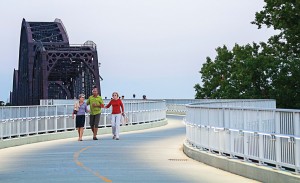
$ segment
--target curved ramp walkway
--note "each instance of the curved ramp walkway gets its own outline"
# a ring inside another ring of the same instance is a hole
[[[78,143],[77,138],[66,139],[32,144],[4,149],[0,150],[0,182],[10,183],[27,182],[35,183],[58,182],[114,182],[118,183],[149,182],[190,182],[204,183],[215,182],[229,183],[236,182],[242,183],[257,182],[252,180],[217,169],[193,160],[184,155],[182,151],[182,144],[185,138],[185,127],[182,123],[182,117],[174,116],[168,116],[168,125],[161,127],[141,131],[122,133],[120,141],[112,140],[110,135],[106,135],[98,136],[102,139],[98,141],[91,140],[91,137],[84,137],[84,141]]]

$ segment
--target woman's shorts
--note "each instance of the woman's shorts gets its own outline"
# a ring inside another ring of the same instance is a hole
[[[76,128],[84,127],[85,123],[85,115],[76,115]]]

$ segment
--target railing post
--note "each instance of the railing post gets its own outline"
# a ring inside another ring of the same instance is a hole
[[[295,140],[295,170],[296,174],[299,174],[300,172],[300,138],[296,139]],[[300,117],[299,112],[294,112],[293,115],[294,124],[295,124],[294,128],[294,132],[295,136],[300,136]]]
[[[243,129],[244,131],[247,127],[247,123],[246,125],[247,121],[245,118],[246,118],[245,111],[247,111],[243,109],[241,110],[242,112],[243,125]]]
[[[55,114],[53,118],[54,122],[55,133],[56,132],[58,131],[57,127],[58,125],[58,121],[57,110],[57,106],[55,106]]]
[[[65,104],[64,106],[64,110],[63,113],[64,111],[63,115],[63,119],[65,131],[67,131],[67,120],[65,116],[66,114],[66,108],[67,108]]]
[[[281,121],[280,116],[280,112],[276,112],[275,115],[274,124],[275,122],[275,133],[280,134],[280,119]]]
[[[222,154],[221,150],[222,152],[221,148],[221,144],[222,140],[221,137],[222,137],[221,133],[225,132],[220,130],[219,129],[218,136],[218,154],[221,155],[222,155]]]
[[[259,145],[259,165],[262,165],[263,164],[262,160],[264,159],[264,155],[263,144],[263,135],[261,134],[257,134],[258,141]]]
[[[19,118],[17,122],[17,136],[20,137],[20,133],[21,129],[20,130],[21,126],[21,119]]]
[[[226,128],[225,123],[225,110],[222,106],[221,110],[222,108],[222,127],[225,129]]]
[[[4,119],[3,113],[4,109],[4,107],[1,107],[1,117],[0,118],[1,120]]]
[[[37,135],[39,130],[37,129],[39,129],[38,118],[31,118],[35,120],[35,129]]]
[[[104,127],[107,127],[107,111],[108,110],[104,109]]]
[[[234,140],[233,131],[231,130],[229,131],[230,141],[230,157],[233,158],[234,158],[234,154],[233,156],[234,152]]]
[[[29,136],[29,121],[26,117],[25,119],[26,127],[26,135]],[[24,119],[23,118],[23,120],[24,120]]]
[[[294,132],[295,136],[300,136],[300,114],[299,116],[300,112],[294,112],[293,114],[294,128]]]
[[[3,122],[1,118],[0,121],[1,119],[0,124],[0,139],[3,139]]]
[[[248,151],[249,147],[249,143],[250,133],[241,132],[243,133],[243,137],[244,149],[243,148],[244,154],[244,161],[248,161],[249,154]],[[254,136],[253,134],[253,138],[255,138]]]
[[[272,139],[276,140],[275,141],[275,145],[276,157],[276,168],[279,169],[282,167],[278,164],[281,164],[281,142],[280,137],[277,137],[272,135]]]
[[[131,116],[130,119],[129,122],[130,120],[130,125],[132,125],[133,121],[133,102],[130,103],[131,109],[130,108],[131,114],[130,112]]]
[[[11,138],[11,133],[12,127],[12,123],[13,122],[9,121],[9,138]]]
[[[22,117],[21,114],[20,110],[21,112],[21,110],[19,106],[18,110],[19,108],[17,116]]]
[[[295,170],[296,174],[299,174],[300,172],[300,139],[295,139]]]

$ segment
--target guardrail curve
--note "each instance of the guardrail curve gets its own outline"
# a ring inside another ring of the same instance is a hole
[[[185,119],[186,129],[186,136],[188,143],[199,149],[229,157],[236,158],[261,165],[271,166],[277,169],[283,169],[293,171],[298,174],[300,170],[300,110],[280,109],[276,109],[274,100],[217,100],[213,101],[208,101],[186,105],[186,115]]]
[[[75,122],[72,118],[72,114],[74,107],[74,101],[70,100],[63,100],[54,104],[47,101],[40,102],[44,105],[34,106],[22,106],[0,107],[0,140],[6,139],[15,138],[46,133],[56,133],[58,132],[75,130]],[[166,119],[166,108],[165,101],[161,100],[156,101],[144,100],[123,100],[125,111],[128,118],[128,122],[127,125],[132,125],[144,123],[149,123],[164,120]],[[102,112],[99,127],[104,128],[112,126],[110,118],[111,114],[111,109],[102,109]],[[89,128],[89,115],[87,113],[86,118],[85,128]],[[105,104],[110,101],[105,100]]]

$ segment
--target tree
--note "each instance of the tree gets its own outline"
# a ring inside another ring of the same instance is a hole
[[[200,72],[202,75],[203,88],[198,84],[194,85],[197,92],[196,98],[230,98],[234,99],[245,98],[268,98],[270,89],[269,82],[270,79],[268,74],[272,65],[272,59],[264,55],[264,53],[259,51],[264,45],[259,45],[255,43],[242,46],[236,44],[230,52],[225,45],[216,49],[217,53],[217,56],[214,61],[208,57]]]
[[[284,44],[280,46],[286,46],[288,52],[294,52],[299,54],[300,48],[300,0],[265,0],[266,5],[265,5],[263,10],[255,14],[255,20],[251,23],[257,25],[259,29],[264,25],[268,27],[272,27],[276,30],[280,31],[280,33],[270,38],[275,40],[276,43],[278,41]]]
[[[0,101],[0,106],[4,106],[5,104],[5,102],[4,101]]]
[[[256,19],[252,23],[258,26],[259,30],[264,24],[268,27],[273,27],[274,29],[279,31],[279,34],[272,36],[268,41],[269,46],[271,47],[269,54],[274,55],[277,61],[277,73],[275,73],[272,79],[274,88],[273,95],[276,99],[279,107],[290,108],[300,108],[300,84],[299,80],[300,72],[299,64],[300,52],[300,0],[279,0],[275,1],[271,0],[265,0],[266,4],[263,10],[255,14]]]
[[[300,54],[300,1],[282,0],[277,1],[265,0],[266,4],[263,10],[256,13],[256,19],[251,23],[256,25],[260,28],[265,25],[279,31],[279,34],[270,37],[267,43],[262,42],[258,44],[254,43],[243,46],[237,44],[230,50],[225,46],[216,48],[217,57],[213,60],[207,56],[206,62],[201,69],[202,85],[198,84],[195,85],[196,94],[196,98],[227,98],[238,99],[247,98],[276,99],[277,103],[277,107],[292,108],[300,108],[300,66],[299,62]]]

